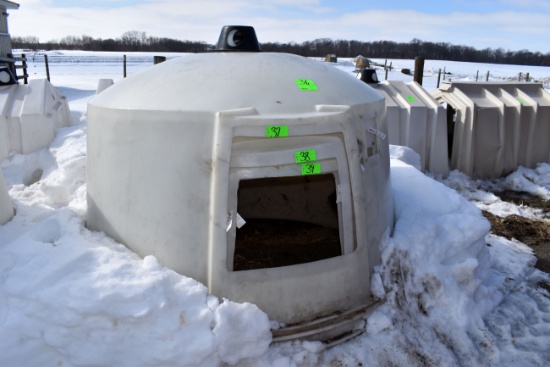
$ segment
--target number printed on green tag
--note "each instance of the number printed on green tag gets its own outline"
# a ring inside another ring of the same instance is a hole
[[[316,151],[313,149],[309,150],[306,150],[295,152],[295,159],[296,163],[299,163],[312,162],[317,160],[316,155]]]
[[[307,91],[317,91],[318,89],[316,85],[313,80],[307,79],[295,79],[295,83],[296,83],[300,90]]]
[[[406,99],[411,102],[415,102],[416,100],[416,98],[412,96],[407,96]]]
[[[280,126],[266,126],[266,137],[273,138],[283,137],[287,137],[288,135],[288,126],[282,125],[278,125]]]
[[[319,163],[306,163],[301,165],[301,169],[302,175],[320,174],[321,172],[321,164]]]

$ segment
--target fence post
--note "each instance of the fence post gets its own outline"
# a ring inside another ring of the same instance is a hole
[[[518,76],[518,81],[521,82],[522,80],[523,74],[521,71]]]
[[[440,85],[441,75],[441,69],[439,69],[437,83],[437,87],[438,89]]]
[[[528,71],[526,74],[526,82],[529,82],[530,80],[530,74]]]
[[[388,76],[388,71],[392,69],[392,63],[391,61],[389,67],[385,65],[385,80],[387,80]]]
[[[478,80],[479,74],[479,70],[477,70],[476,77],[476,83]]]
[[[423,77],[424,61],[424,57],[416,57],[415,60],[415,64],[414,75],[413,80],[422,85]]]
[[[126,78],[127,74],[126,61],[127,59],[125,53],[123,56],[123,77]]]
[[[27,69],[26,56],[25,54],[21,54],[22,61],[22,65],[23,75],[24,84],[28,84],[28,78]]]
[[[49,68],[48,57],[45,53],[44,55],[44,58],[45,62],[46,72],[47,80],[50,81],[50,75]]]
[[[487,71],[486,77],[486,81],[489,81],[490,71]]]
[[[445,81],[446,75],[446,65],[443,70],[443,81]]]

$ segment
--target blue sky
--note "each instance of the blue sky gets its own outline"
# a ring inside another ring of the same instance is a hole
[[[125,31],[136,30],[152,36],[205,41],[214,44],[222,26],[228,24],[242,24],[255,26],[260,42],[299,42],[321,38],[343,39],[367,41],[389,40],[399,42],[408,42],[414,38],[427,41],[466,45],[481,49],[488,47],[515,50],[526,49],[545,53],[550,52],[550,0],[367,0],[195,0],[21,0],[19,9],[10,11],[9,25],[10,33],[20,36],[37,36],[43,42],[60,39],[65,36],[78,36],[87,35],[96,38],[119,38]]]
[[[443,14],[455,11],[471,11],[473,6],[476,12],[482,13],[495,11],[496,6],[501,10],[516,10],[537,3],[532,1],[496,1],[480,0],[476,1],[456,0],[421,0],[417,1],[407,0],[374,1],[362,0],[350,0],[346,1],[340,0],[324,0],[314,2],[320,5],[320,8],[329,8],[333,10],[335,14],[342,14],[359,10],[369,9],[392,10],[410,9],[433,14]],[[102,8],[111,9],[155,2],[150,0],[81,0],[77,1],[71,0],[55,0],[48,2],[55,7],[90,8]],[[301,1],[297,0],[293,2],[289,1],[285,2],[291,10]],[[308,14],[301,11],[295,13],[301,16],[308,16]],[[179,3],[185,4],[184,0]]]

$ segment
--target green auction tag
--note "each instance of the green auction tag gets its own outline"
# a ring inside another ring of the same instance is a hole
[[[522,98],[517,98],[518,101],[523,105],[525,102]]]
[[[296,83],[300,90],[307,91],[317,91],[318,89],[316,85],[313,80],[307,79],[295,79],[295,83]]]
[[[319,163],[306,163],[301,165],[301,169],[302,175],[320,174],[321,172],[321,164]]]
[[[288,135],[288,126],[282,125],[278,126],[266,126],[266,137],[273,138],[283,137],[287,137]]]
[[[295,159],[296,163],[302,163],[316,161],[316,151],[313,149],[309,150],[306,150],[295,152]]]
[[[411,102],[416,102],[416,98],[412,96],[407,96],[406,99]]]

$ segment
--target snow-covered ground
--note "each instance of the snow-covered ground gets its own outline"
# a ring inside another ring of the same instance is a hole
[[[373,278],[373,293],[387,301],[362,323],[365,334],[327,350],[318,342],[297,341],[271,345],[270,319],[254,305],[217,299],[200,283],[165,268],[152,256],[141,258],[104,235],[86,230],[86,103],[94,94],[99,78],[122,79],[122,62],[88,62],[50,63],[51,81],[69,100],[74,126],[60,129],[50,147],[27,155],[14,154],[0,164],[17,215],[0,229],[0,366],[219,366],[225,364],[243,366],[550,366],[550,293],[538,284],[550,282],[550,275],[533,268],[536,260],[532,250],[522,243],[490,234],[490,223],[481,215],[480,207],[502,217],[513,214],[542,219],[542,213],[501,201],[489,191],[496,187],[525,192],[550,200],[550,164],[541,164],[535,169],[520,168],[505,179],[490,181],[473,180],[457,172],[436,180],[413,168],[419,160],[415,153],[403,147],[392,147],[391,175],[397,221],[394,233],[381,243],[382,262]],[[537,78],[550,77],[550,69],[487,65],[500,78],[514,77],[522,70]],[[449,62],[439,62],[455,75],[475,79],[475,69],[485,70],[485,65]],[[43,63],[30,61],[30,77],[46,77]],[[129,76],[152,65],[142,61],[128,64]],[[354,69],[351,59],[335,65],[348,73]],[[435,75],[424,79],[426,90],[435,89]],[[393,61],[393,65],[412,68],[413,60]],[[411,78],[398,72],[391,72],[389,78]],[[74,56],[94,54],[75,52],[61,53]]]

